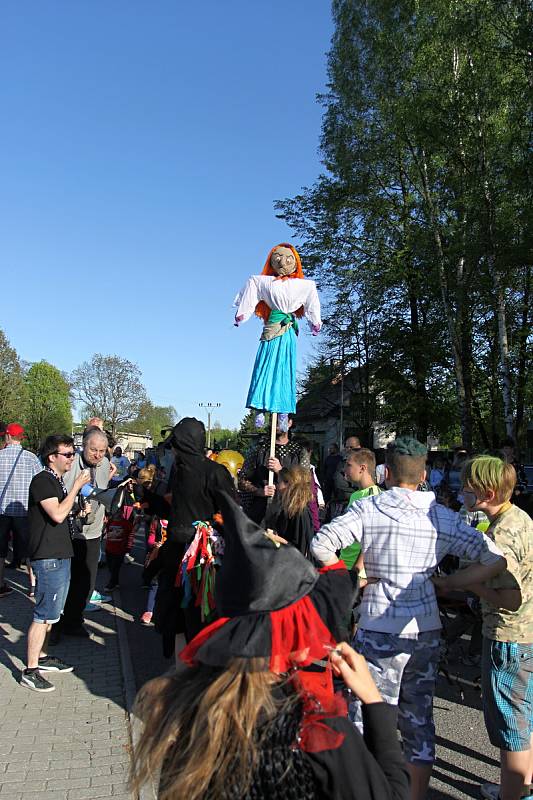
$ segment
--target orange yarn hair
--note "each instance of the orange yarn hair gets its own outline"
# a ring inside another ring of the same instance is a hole
[[[290,275],[278,278],[282,280],[293,278],[304,278],[300,257],[296,249],[290,243],[281,243],[271,248],[261,274],[264,275],[275,276],[276,274],[270,263],[271,256],[274,250],[278,247],[282,247],[289,248],[292,252],[295,258],[296,264],[296,270]],[[263,300],[256,305],[255,314],[266,322],[267,322],[271,312],[270,308]],[[304,309],[302,305],[294,314],[299,318],[303,317]]]

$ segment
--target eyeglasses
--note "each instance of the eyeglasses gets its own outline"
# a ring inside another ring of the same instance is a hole
[[[76,453],[72,451],[68,452],[62,452],[56,451],[51,455],[59,455],[69,459],[74,458],[75,454]]]

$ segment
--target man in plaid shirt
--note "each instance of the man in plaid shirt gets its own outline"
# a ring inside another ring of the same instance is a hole
[[[5,559],[8,551],[9,533],[13,532],[13,561],[11,566],[19,566],[25,555],[28,534],[27,527],[28,499],[29,485],[34,475],[42,471],[42,466],[36,456],[22,448],[21,442],[25,434],[23,427],[16,423],[11,423],[4,429],[5,447],[0,452],[0,597],[6,596],[13,590],[4,583],[4,573]]]
[[[354,645],[366,658],[384,700],[398,706],[398,723],[411,780],[411,792],[414,800],[422,800],[426,795],[434,759],[433,703],[440,649],[440,620],[435,591],[431,578],[439,563],[448,553],[477,563],[467,568],[471,582],[484,582],[503,570],[506,563],[494,543],[483,534],[466,525],[457,514],[436,503],[433,492],[416,492],[417,487],[425,478],[426,447],[411,437],[400,437],[388,447],[385,474],[388,491],[355,502],[347,512],[322,528],[311,541],[312,556],[325,565],[335,563],[339,551],[357,541],[361,544],[368,581],[362,600],[360,621]],[[356,701],[350,705],[350,717],[362,731],[361,705]]]

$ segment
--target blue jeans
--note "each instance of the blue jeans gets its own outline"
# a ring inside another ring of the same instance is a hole
[[[71,559],[51,559],[39,559],[31,561],[31,565],[36,577],[35,603],[33,620],[36,622],[52,624],[59,620],[64,607],[70,583]]]

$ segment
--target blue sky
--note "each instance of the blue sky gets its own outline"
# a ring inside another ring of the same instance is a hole
[[[4,290],[0,325],[21,357],[28,361],[45,359],[68,372],[96,352],[123,356],[140,365],[149,395],[156,404],[174,405],[180,415],[202,415],[198,402],[221,402],[216,418],[224,425],[236,426],[244,414],[246,392],[260,332],[260,322],[253,320],[238,329],[233,327],[232,299],[249,274],[259,272],[271,246],[290,237],[290,230],[274,216],[273,201],[295,194],[318,176],[321,109],[315,98],[326,82],[326,54],[333,31],[328,0],[206,0],[197,4],[180,0],[3,0],[0,9],[0,109],[2,132],[0,155],[0,268]],[[312,350],[312,341],[307,333],[300,337],[300,366]]]

